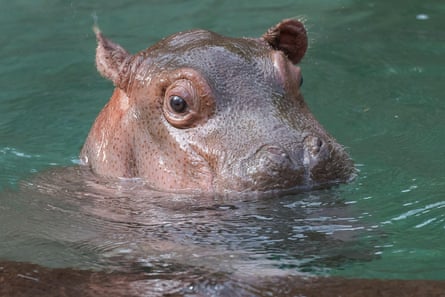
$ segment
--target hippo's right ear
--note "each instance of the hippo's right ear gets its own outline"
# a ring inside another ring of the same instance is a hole
[[[95,26],[93,29],[95,33],[96,37],[98,43],[96,51],[96,66],[101,75],[113,82],[115,86],[120,88],[125,89],[128,82],[127,72],[130,61],[132,56],[124,49],[119,45],[104,37],[102,33],[99,28]]]
[[[308,43],[307,34],[303,23],[295,19],[285,19],[273,27],[268,30],[261,38],[265,41],[276,50],[279,50],[285,53],[288,58],[295,64],[299,62],[303,57],[307,49]]]

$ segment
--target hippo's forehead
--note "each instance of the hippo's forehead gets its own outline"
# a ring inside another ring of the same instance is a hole
[[[205,30],[194,30],[173,35],[161,41],[152,47],[146,50],[145,54],[163,62],[171,61],[173,67],[183,64],[190,67],[212,61],[228,62],[232,59],[237,59],[249,61],[267,55],[272,49],[264,42],[262,42],[258,39],[233,38],[224,36]]]
[[[173,35],[163,40],[139,54],[145,58],[140,70],[150,75],[164,71],[172,71],[182,68],[191,68],[197,70],[213,87],[227,91],[234,90],[238,91],[241,86],[246,90],[250,88],[258,90],[258,84],[265,86],[272,86],[274,79],[274,69],[271,57],[272,48],[260,39],[235,38],[225,37],[209,31],[201,30],[195,30]]]

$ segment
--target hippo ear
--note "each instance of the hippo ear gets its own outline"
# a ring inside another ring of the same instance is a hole
[[[128,79],[126,74],[130,60],[131,55],[124,49],[119,45],[104,37],[102,33],[98,27],[94,27],[93,29],[96,35],[96,38],[98,43],[96,51],[96,65],[97,69],[101,75],[113,82],[115,86],[125,89],[128,81]]]
[[[287,19],[282,21],[273,27],[268,30],[264,35],[263,33],[262,39],[264,40],[275,49],[284,52],[291,61],[291,62],[295,64],[299,62],[303,57],[307,49],[308,43],[306,31],[303,24],[299,21],[294,19]]]

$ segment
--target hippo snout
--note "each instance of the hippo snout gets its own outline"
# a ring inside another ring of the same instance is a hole
[[[323,162],[330,158],[333,147],[330,141],[324,141],[319,137],[312,135],[305,137],[303,141],[304,148],[304,152],[303,163],[307,170],[307,171],[311,171],[311,169],[318,165],[319,162]]]
[[[321,153],[326,153],[327,147],[322,139],[316,136],[307,136],[304,140],[304,142],[305,148],[311,158],[317,158],[317,156]]]
[[[267,144],[262,146],[258,149],[249,157],[240,162],[240,172],[244,172],[244,183],[241,187],[245,189],[252,189],[259,190],[285,188],[292,188],[304,181],[304,167],[302,163],[297,161],[298,157],[294,156],[295,152],[290,152],[281,146],[276,144]],[[300,155],[303,155],[301,151]]]
[[[267,189],[283,189],[296,188],[304,185],[309,187],[335,180],[335,182],[348,181],[353,175],[353,165],[348,156],[340,146],[334,141],[313,135],[305,136],[302,144],[267,144],[262,146],[258,149],[248,158],[241,162],[241,166],[245,174],[245,183],[242,188],[250,188],[258,190]],[[345,166],[345,163],[350,163],[351,166]]]
[[[303,141],[304,145],[304,155],[303,162],[308,175],[307,182],[314,184],[319,184],[337,182],[346,182],[354,178],[356,173],[352,161],[341,145],[335,141],[330,139],[325,140],[319,136],[310,135],[305,137]]]
[[[254,158],[257,158],[257,167],[255,171],[258,171],[258,169],[264,169],[262,170],[271,176],[278,177],[284,173],[294,172],[298,172],[301,170],[301,166],[296,162],[293,159],[287,151],[283,148],[279,146],[275,145],[264,145],[255,154]]]

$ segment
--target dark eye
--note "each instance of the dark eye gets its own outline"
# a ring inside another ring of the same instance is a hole
[[[300,88],[303,84],[303,76],[301,76],[300,84]]]
[[[175,95],[170,97],[170,105],[173,111],[174,111],[178,113],[182,113],[186,111],[187,107],[187,103],[182,97]]]

